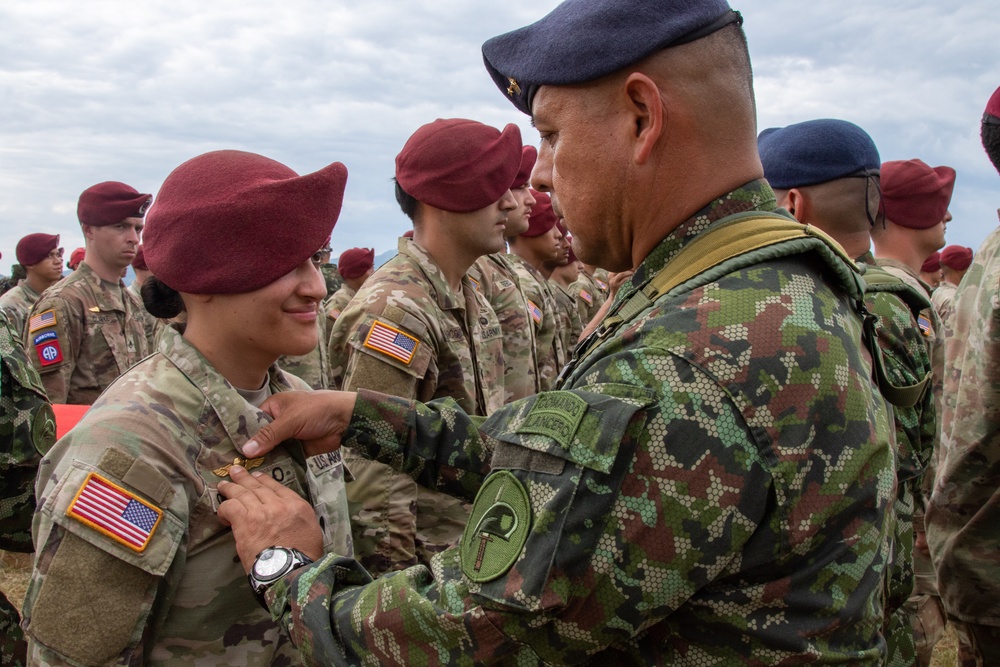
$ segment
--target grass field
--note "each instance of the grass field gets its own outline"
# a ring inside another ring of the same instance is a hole
[[[16,607],[20,608],[26,590],[31,564],[31,555],[0,551],[0,589]],[[945,638],[936,646],[931,667],[953,667],[956,663],[956,648],[957,644],[955,635],[950,626],[946,630]]]

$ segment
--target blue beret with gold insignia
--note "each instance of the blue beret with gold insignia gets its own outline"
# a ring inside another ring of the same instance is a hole
[[[731,10],[726,0],[566,0],[547,15],[533,24],[488,40],[483,46],[484,61],[493,80],[519,110],[530,115],[533,98],[540,85],[567,85],[591,81],[620,70],[660,50],[690,42],[712,33],[729,24],[743,21],[740,14]]]
[[[847,121],[834,119],[818,119],[795,124],[782,128],[769,128],[759,134],[758,147],[766,178],[774,189],[788,189],[819,184],[861,173],[878,175],[881,165],[879,153],[872,138],[860,127]]]

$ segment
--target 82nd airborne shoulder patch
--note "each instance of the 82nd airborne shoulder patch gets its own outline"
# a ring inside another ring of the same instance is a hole
[[[527,539],[531,521],[531,510],[528,494],[521,482],[511,472],[504,470],[492,474],[484,483],[476,497],[470,518],[463,533],[460,549],[461,570],[472,581],[483,583],[496,579],[507,573],[519,557]]]

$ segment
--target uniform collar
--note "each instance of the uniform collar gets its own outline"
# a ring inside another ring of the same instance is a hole
[[[78,279],[86,282],[91,286],[97,308],[102,312],[118,311],[123,313],[127,312],[121,290],[125,288],[123,282],[119,279],[118,284],[119,290],[107,289],[109,284],[101,279],[86,262],[81,261],[76,271],[79,275]]]
[[[216,414],[235,448],[241,451],[244,444],[264,425],[272,420],[267,414],[249,404],[223,376],[219,374],[207,359],[183,337],[175,324],[164,328],[159,338],[158,350],[195,386],[202,392]],[[273,393],[293,389],[275,364],[268,369],[268,381]]]
[[[402,236],[398,242],[398,252],[413,260],[419,267],[430,286],[428,292],[434,296],[442,310],[465,309],[465,295],[457,295],[448,284],[441,270],[428,253],[411,239]],[[467,275],[463,277],[463,288],[475,290]]]
[[[777,207],[774,192],[765,180],[759,179],[750,182],[714,200],[679,225],[662,240],[639,265],[632,277],[623,284],[616,296],[615,309],[657,275],[661,269],[687,245],[714,223],[731,215],[751,211],[774,211]]]

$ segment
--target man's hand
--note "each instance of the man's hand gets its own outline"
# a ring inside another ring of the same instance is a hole
[[[260,456],[272,450],[277,445],[291,437],[304,442],[306,456],[311,456],[334,451],[340,447],[341,437],[350,422],[356,401],[356,394],[352,392],[320,391],[292,391],[274,394],[261,405],[262,410],[274,417],[274,421],[262,427],[243,448],[243,454],[248,457]]]
[[[238,554],[245,569],[249,573],[257,556],[262,550],[272,546],[296,548],[314,560],[319,560],[323,555],[323,538],[322,531],[311,505],[296,493],[266,475],[256,473],[252,475],[243,468],[233,465],[229,472],[232,482],[220,482],[217,490],[227,498],[219,507],[218,516],[222,522],[232,527]]]
[[[619,289],[624,282],[634,274],[634,270],[625,270],[627,271],[609,274],[609,287],[610,293],[607,301],[612,301],[615,297]]]

